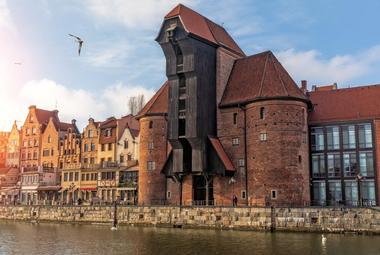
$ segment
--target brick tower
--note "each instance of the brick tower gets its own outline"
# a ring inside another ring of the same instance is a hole
[[[221,104],[223,108],[233,107],[237,105],[242,105],[245,113],[246,132],[245,136],[247,165],[247,188],[249,204],[270,205],[301,205],[309,202],[309,171],[307,114],[310,103],[308,99],[298,87],[272,53],[268,51],[242,59],[236,61]]]
[[[156,94],[145,106],[138,115],[137,118],[140,123],[140,146],[138,190],[138,204],[141,205],[160,204],[165,198],[165,191],[166,181],[165,176],[161,172],[167,156],[167,121],[166,119],[167,111],[168,85],[166,82]]]

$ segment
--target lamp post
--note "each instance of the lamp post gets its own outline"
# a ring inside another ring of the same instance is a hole
[[[236,179],[235,181],[234,177],[231,177],[228,183],[231,184],[232,184],[232,192],[233,194],[232,203],[234,207],[235,192],[234,194],[234,184],[236,183]]]
[[[75,185],[74,183],[71,183],[68,188],[68,189],[71,194],[71,203],[74,204],[73,191],[72,193],[73,189],[74,191]]]
[[[362,206],[362,202],[361,187],[361,181],[363,178],[363,177],[359,172],[356,177],[356,178],[358,182],[358,192],[359,206]]]

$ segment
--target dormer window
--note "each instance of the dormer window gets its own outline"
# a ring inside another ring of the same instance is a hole
[[[105,132],[105,136],[107,137],[111,137],[112,135],[112,129],[106,129]]]

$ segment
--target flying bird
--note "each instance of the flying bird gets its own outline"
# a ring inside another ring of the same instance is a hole
[[[82,46],[84,41],[79,37],[71,34],[68,35],[72,37],[73,37],[77,40],[75,41],[79,44],[78,51],[78,55],[80,56]]]

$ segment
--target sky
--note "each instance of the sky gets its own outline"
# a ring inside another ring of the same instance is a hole
[[[164,16],[179,3],[186,5],[224,27],[249,56],[269,49],[275,54],[297,83],[304,79],[308,81],[309,90],[313,84],[322,85],[337,82],[339,88],[380,83],[380,30],[378,16],[380,12],[380,1],[376,0],[321,0],[317,1],[299,0],[182,0],[141,0],[137,1],[115,0],[0,0],[0,130],[9,130],[15,120],[21,126],[26,118],[29,104],[48,110],[59,109],[60,120],[68,122],[75,117],[81,130],[90,116],[100,121],[110,116],[119,117],[128,114],[128,98],[143,93],[148,100],[165,80],[165,60],[161,48],[154,40],[158,33]],[[77,53],[77,45],[69,33],[80,36],[84,41],[81,57]]]

